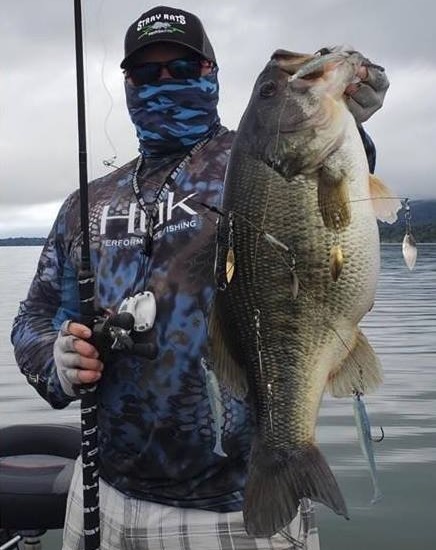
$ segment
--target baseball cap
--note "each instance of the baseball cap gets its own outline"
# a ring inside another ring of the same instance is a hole
[[[185,46],[200,54],[205,58],[216,63],[214,51],[199,18],[193,14],[180,9],[162,6],[157,6],[142,14],[128,29],[125,38],[125,55],[120,67],[124,69],[128,66],[130,56],[145,46],[160,42],[169,42]]]

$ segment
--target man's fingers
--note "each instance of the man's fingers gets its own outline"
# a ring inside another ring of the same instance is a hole
[[[74,350],[78,353],[83,357],[98,358],[99,354],[96,348],[91,344],[90,343],[80,339],[76,339],[74,343]]]
[[[63,373],[64,375],[72,385],[77,385],[93,383],[98,381],[101,377],[101,372],[94,370],[84,370],[77,368],[70,368],[66,369]]]
[[[80,357],[80,363],[79,367],[84,370],[90,370],[97,371],[101,372],[103,369],[103,363],[97,359],[95,358],[89,358],[81,356]]]
[[[368,63],[364,67],[367,73],[365,77],[360,82],[349,85],[345,91],[345,98],[349,109],[358,123],[363,123],[383,105],[385,95],[389,87],[389,81],[382,67]],[[364,76],[363,67],[360,77]]]
[[[96,383],[101,377],[101,373],[103,369],[103,364],[98,358],[98,352],[94,346],[87,340],[91,335],[91,331],[87,326],[71,321],[65,321],[61,327],[53,348],[53,355],[60,384],[65,393],[72,397],[76,397],[74,386],[79,385]]]
[[[364,84],[366,84],[375,90],[380,93],[386,92],[389,87],[389,80],[383,68],[376,65],[366,65],[367,73],[366,77],[363,80]]]
[[[359,105],[363,108],[370,108],[375,107],[377,110],[381,105],[381,101],[378,93],[371,88],[364,88],[361,84],[355,91],[348,95],[347,100],[353,101]]]
[[[62,368],[68,370],[86,370],[97,371],[101,372],[103,369],[103,363],[96,358],[83,357],[76,353],[64,353],[62,357]]]
[[[75,345],[75,341],[78,339],[74,336],[72,335],[68,335],[66,336],[62,336],[58,341],[58,346],[59,350],[63,353],[71,352],[75,352],[76,350]]]
[[[101,377],[101,373],[97,371],[83,370],[81,370],[77,369],[77,376],[78,382],[77,380],[76,384],[87,384],[97,382]]]
[[[364,65],[363,65],[359,67],[356,74],[357,78],[358,78],[363,81],[367,79],[368,77],[368,67]]]
[[[71,334],[79,338],[83,339],[87,339],[91,337],[91,330],[85,325],[79,323],[73,322],[69,322],[67,330],[68,330],[68,334]]]
[[[85,325],[67,320],[61,327],[61,333],[63,336],[60,343],[60,349],[65,352],[71,351],[79,353],[81,356],[97,358],[99,354],[97,350],[93,345],[86,341],[92,334],[90,329]]]
[[[73,355],[78,354],[83,357],[87,357],[97,359],[99,355],[97,349],[88,342],[82,340],[77,337],[73,335],[67,335],[69,336],[64,336],[59,339],[59,350],[64,353],[72,352]]]

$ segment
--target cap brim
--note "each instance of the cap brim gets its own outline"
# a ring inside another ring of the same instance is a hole
[[[202,50],[191,46],[179,40],[175,39],[168,38],[162,39],[157,38],[148,40],[146,44],[140,45],[126,57],[123,60],[120,65],[121,69],[126,69],[128,65],[129,59],[136,53],[142,49],[152,44],[161,43],[171,43],[175,44],[180,45],[199,54],[204,57],[204,54]],[[215,62],[214,58],[210,60]]]

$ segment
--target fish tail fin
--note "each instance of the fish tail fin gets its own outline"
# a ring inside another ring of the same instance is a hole
[[[260,537],[269,537],[276,533],[290,523],[297,514],[301,499],[308,498],[324,504],[340,515],[344,516],[348,519],[346,505],[335,478],[322,454],[315,445],[308,445],[304,447],[290,450],[273,450],[261,444],[256,440],[253,445],[249,475],[244,494],[244,520],[247,533]]]

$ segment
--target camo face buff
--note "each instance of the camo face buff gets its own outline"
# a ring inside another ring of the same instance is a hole
[[[141,86],[134,86],[125,81],[126,100],[131,120],[135,126],[140,145],[139,150],[145,156],[157,156],[170,153],[185,148],[190,148],[216,131],[220,123],[217,108],[219,87],[217,77],[217,67],[211,74],[194,79],[179,80],[173,79],[163,79],[154,84],[149,84]]]

